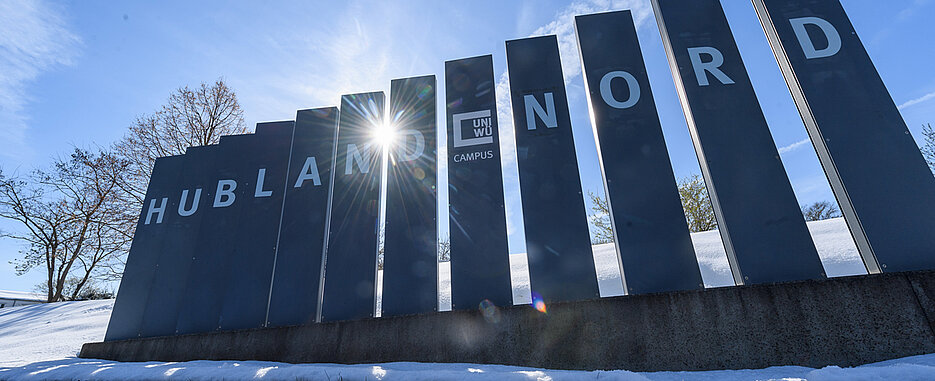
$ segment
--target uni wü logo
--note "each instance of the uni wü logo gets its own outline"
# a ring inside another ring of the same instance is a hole
[[[453,114],[454,138],[453,146],[457,148],[485,144],[493,143],[493,133],[491,115],[490,110],[482,110],[473,112]],[[470,131],[468,137],[465,137],[464,131],[466,123]]]
[[[458,148],[494,143],[493,134],[494,134],[490,109],[472,112],[455,114],[452,116],[454,129],[453,134],[453,147]],[[478,151],[458,153],[453,155],[453,160],[458,163],[467,161],[484,160],[494,157],[492,149]]]

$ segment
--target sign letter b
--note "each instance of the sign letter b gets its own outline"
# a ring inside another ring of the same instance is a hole
[[[213,207],[217,208],[230,206],[234,203],[236,196],[234,192],[237,186],[236,180],[219,180],[217,186]]]

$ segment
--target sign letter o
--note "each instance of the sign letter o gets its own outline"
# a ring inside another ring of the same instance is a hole
[[[632,107],[638,102],[640,95],[640,90],[639,85],[635,77],[626,71],[611,71],[603,76],[600,82],[600,93],[602,98],[605,103],[614,108],[620,109],[624,109]],[[611,88],[611,81],[616,78],[624,78],[629,89],[629,95],[628,99],[622,102],[614,98]]]

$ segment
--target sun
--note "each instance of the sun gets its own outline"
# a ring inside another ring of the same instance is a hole
[[[383,123],[375,125],[373,131],[372,130],[373,139],[376,143],[384,147],[388,147],[392,145],[395,140],[397,135],[395,126],[388,122]]]

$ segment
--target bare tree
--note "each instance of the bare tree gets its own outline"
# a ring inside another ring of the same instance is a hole
[[[926,161],[931,171],[935,174],[935,131],[930,124],[923,125],[923,130],[924,142],[921,150]]]
[[[703,178],[698,173],[678,180],[678,188],[683,208],[688,226],[691,232],[698,232],[711,230],[717,228],[717,224],[713,208],[709,198]]]
[[[55,301],[59,296],[52,285],[57,282],[56,272],[60,267],[60,247],[65,245],[65,232],[68,217],[58,211],[65,208],[61,200],[47,200],[45,188],[30,180],[36,175],[32,174],[29,180],[17,177],[8,177],[0,173],[0,217],[17,222],[22,226],[22,232],[0,232],[0,237],[9,238],[21,241],[26,247],[20,252],[24,258],[12,262],[18,276],[35,267],[44,265],[47,275],[47,301]]]
[[[111,299],[115,296],[114,292],[101,284],[102,282],[93,279],[83,284],[79,292],[75,292],[76,288],[80,282],[80,278],[76,277],[70,277],[66,280],[63,295],[73,295],[70,297],[66,297],[66,300],[73,301],[88,300]],[[41,282],[34,289],[36,293],[45,294],[48,292],[48,284]]]
[[[592,204],[591,209],[592,214],[588,217],[593,227],[591,234],[591,238],[592,244],[600,244],[614,242],[614,234],[610,218],[610,213],[609,204],[604,196],[592,191],[588,191],[588,197]]]
[[[709,199],[705,184],[701,176],[696,174],[679,180],[677,185],[687,224],[691,232],[698,232],[716,229],[717,225],[712,204]],[[588,191],[588,197],[592,204],[589,218],[592,228],[592,244],[610,243],[614,241],[614,234],[610,218],[610,208],[607,199],[602,195],[592,191]]]
[[[835,203],[830,201],[819,201],[807,206],[803,205],[801,209],[806,221],[815,221],[839,217],[843,216]]]
[[[137,210],[141,207],[155,159],[159,157],[184,154],[188,147],[213,144],[217,143],[222,135],[240,134],[247,132],[242,110],[235,93],[221,78],[212,84],[202,83],[196,88],[180,87],[168,97],[167,103],[154,113],[139,116],[122,139],[115,144],[116,151],[121,153],[130,164],[129,171],[124,187],[135,201]]]
[[[450,240],[447,236],[439,240],[438,249],[438,262],[446,262],[450,261]]]
[[[127,250],[131,238],[128,233],[136,215],[127,211],[125,195],[119,185],[123,180],[128,163],[114,154],[106,151],[91,152],[76,148],[68,159],[56,159],[50,170],[35,170],[28,176],[7,178],[0,173],[0,217],[18,222],[22,230],[17,232],[3,232],[0,236],[21,241],[24,245],[22,258],[13,262],[19,275],[41,266],[47,271],[45,287],[48,302],[77,299],[87,283],[99,279],[110,279],[115,275],[108,270]],[[66,285],[73,278],[73,286]]]
[[[439,241],[437,248],[438,258],[438,262],[445,262],[450,261],[450,242],[448,236]],[[384,229],[381,228],[378,236],[378,269],[383,271],[385,258],[384,251],[384,244],[385,240]]]

